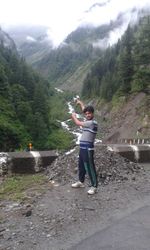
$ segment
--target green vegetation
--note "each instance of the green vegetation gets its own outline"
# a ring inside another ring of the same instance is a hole
[[[109,101],[116,99],[122,96],[126,96],[134,93],[143,91],[148,94],[150,90],[150,31],[150,16],[145,16],[147,17],[142,18],[136,26],[129,27],[125,33],[116,45],[104,51],[101,56],[97,63],[92,67],[91,72],[87,76],[84,82],[82,91],[82,95],[84,98],[95,97]]]
[[[47,148],[56,149],[56,145],[57,145],[57,149],[63,151],[68,149],[72,147],[73,145],[73,135],[68,133],[68,132],[61,129],[57,130],[55,130],[52,134],[48,136]]]
[[[66,101],[72,99],[72,94],[65,92],[67,93],[58,93],[51,97],[50,102],[50,121],[53,133],[50,134],[49,133],[46,147],[48,148],[62,150],[67,150],[73,146],[73,135],[66,130],[63,129],[61,125],[61,121],[66,121],[64,120],[70,119],[70,115],[68,113],[68,107]]]
[[[107,25],[101,29],[103,30],[95,29],[91,27],[87,28],[88,29],[83,28],[79,28],[75,31],[70,34],[65,41],[65,44],[61,46],[54,50],[49,51],[46,56],[44,54],[40,61],[36,58],[34,63],[32,63],[32,66],[39,71],[42,75],[46,76],[50,83],[56,86],[60,85],[68,80],[76,72],[83,67],[83,71],[96,60],[101,53],[101,50],[96,48],[92,45],[92,38],[94,39],[102,38],[111,30],[112,26]],[[80,71],[80,76],[85,75],[85,72]]]
[[[64,79],[65,75],[70,75],[74,73],[79,67],[81,65],[86,62],[89,58],[91,53],[92,53],[91,48],[88,46],[87,48],[79,46],[74,50],[71,45],[66,45],[68,46],[61,47],[56,50],[53,50],[46,56],[40,61],[36,62],[38,63],[33,64],[34,67],[39,69],[39,70],[42,74],[46,75],[50,82],[51,82],[56,86],[58,79]]]
[[[43,78],[30,67],[26,63],[23,58],[18,55],[16,51],[4,46],[3,41],[0,44],[0,139],[0,151],[3,151],[26,150],[29,142],[31,142],[34,149],[38,150],[51,149],[62,149],[64,144],[65,149],[70,147],[71,141],[70,133],[65,132],[63,135],[61,124],[58,125],[57,119],[64,120],[67,112],[66,100],[70,97],[65,95],[59,96],[51,86],[48,81]],[[55,139],[54,142],[50,142],[50,138],[54,138],[57,133],[57,138],[60,143],[59,144]]]
[[[26,175],[11,177],[7,177],[4,182],[0,185],[0,200],[2,199],[6,199],[16,201],[16,200],[23,201],[27,199],[28,199],[28,190],[32,188],[32,192],[38,192],[43,193],[44,191],[41,186],[42,184],[46,183],[47,180],[45,175],[39,174],[35,174],[37,175]]]
[[[36,68],[41,73],[48,78],[53,85],[57,86],[65,83],[67,79],[71,78],[72,75],[80,68],[87,68],[89,64],[92,65],[98,58],[102,54],[102,49],[95,47],[93,43],[97,42],[101,39],[103,39],[107,37],[110,31],[116,28],[120,25],[119,20],[115,21],[112,21],[108,24],[102,25],[98,28],[90,26],[84,27],[80,27],[74,31],[69,34],[65,41],[63,45],[58,48],[54,50],[48,51],[47,55],[43,54],[43,58],[39,59],[38,53],[40,49],[37,49],[37,55],[31,53],[31,57],[34,57],[32,61],[32,66]],[[23,47],[23,53],[26,57],[26,49],[27,48]],[[83,74],[84,76],[84,71]]]
[[[70,118],[66,102],[72,99],[72,93],[58,94],[51,85],[64,84],[75,85],[74,80],[74,74],[76,77],[78,86],[85,78],[82,90],[82,99],[89,100],[96,98],[100,101],[111,102],[114,107],[119,106],[132,94],[143,91],[148,95],[150,91],[150,16],[146,16],[141,19],[137,25],[129,27],[117,44],[104,50],[96,48],[92,45],[93,39],[102,39],[106,37],[110,31],[119,25],[117,22],[102,26],[95,29],[91,28],[81,28],[70,34],[66,40],[66,45],[50,51],[42,60],[38,60],[36,67],[38,71],[43,73],[49,80],[43,78],[26,64],[23,58],[18,55],[16,51],[4,46],[2,40],[0,43],[0,139],[0,151],[26,150],[28,143],[31,142],[35,150],[49,150],[53,149],[66,150],[72,146],[72,136],[68,131],[64,131],[61,126],[61,122]]]

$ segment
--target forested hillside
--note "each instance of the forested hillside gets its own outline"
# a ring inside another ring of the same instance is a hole
[[[108,24],[102,25],[99,27],[88,26],[86,27],[80,27],[71,33],[57,49],[48,50],[46,56],[44,55],[39,61],[39,53],[37,50],[36,54],[32,55],[33,58],[32,65],[35,69],[38,69],[41,74],[47,77],[52,84],[56,86],[61,86],[67,82],[68,84],[71,80],[70,89],[71,88],[75,90],[75,86],[72,88],[71,85],[76,85],[73,82],[79,82],[78,77],[74,76],[78,75],[78,69],[80,69],[80,82],[82,82],[81,79],[85,77],[85,70],[87,74],[89,69],[92,65],[98,58],[101,54],[105,47],[106,49],[109,38],[109,32],[118,28],[122,25],[122,14],[116,20],[111,22]],[[27,52],[25,51],[25,47],[20,47],[23,54],[26,57]],[[72,80],[73,73],[74,75]]]
[[[34,149],[58,149],[67,147],[68,139],[70,142],[70,135],[62,132],[60,124],[56,124],[57,114],[61,118],[59,111],[55,114],[57,108],[62,110],[61,114],[62,116],[65,109],[65,105],[62,97],[58,96],[49,84],[49,82],[33,71],[17,53],[15,49],[10,48],[10,46],[7,46],[2,38],[3,34],[1,34],[0,51],[0,151],[26,150],[29,143],[32,143]],[[61,107],[63,103],[64,107]],[[64,143],[60,141],[65,141]]]
[[[82,91],[82,95],[86,98],[97,97],[103,99],[107,101],[111,101],[114,97],[127,95],[135,92],[139,92],[143,91],[149,94],[150,88],[150,15],[141,19],[137,25],[132,26],[128,26],[127,30],[120,40],[113,46],[104,51],[102,55],[96,64],[92,67],[91,71],[87,76],[84,82]]]
[[[63,131],[59,121],[67,119],[66,110],[66,102],[73,93],[56,93],[54,86],[63,84],[65,90],[76,92],[79,85],[78,94],[84,81],[81,95],[85,100],[96,101],[96,109],[101,110],[100,103],[107,103],[108,107],[112,107],[114,103],[130,99],[138,93],[144,92],[143,104],[135,109],[138,114],[136,118],[136,124],[133,135],[140,125],[145,116],[150,116],[149,106],[150,104],[149,96],[150,92],[150,14],[139,20],[139,24],[129,25],[126,31],[119,41],[115,45],[104,49],[92,46],[92,38],[98,37],[102,39],[107,36],[110,30],[115,27],[119,23],[114,23],[94,29],[91,28],[87,29],[81,28],[70,34],[63,45],[47,54],[42,60],[37,62],[36,66],[38,73],[28,66],[23,58],[19,56],[12,40],[10,48],[0,36],[0,137],[0,151],[22,150],[27,149],[28,144],[31,142],[34,149],[66,149],[71,145],[72,141],[71,135]],[[114,113],[109,120],[109,109],[107,109],[107,121],[112,127],[115,115]],[[38,74],[42,73],[48,80],[46,80]],[[119,121],[121,117],[119,115],[116,120]],[[9,36],[5,35],[9,43]],[[119,129],[116,125],[115,130]],[[103,109],[99,112],[103,113]],[[107,134],[109,137],[109,130]]]
[[[51,43],[46,36],[45,29],[41,30],[39,26],[39,37],[37,37],[38,32],[38,27],[33,28],[25,31],[24,37],[24,41],[20,42],[21,37],[18,35],[18,31],[13,30],[12,33],[18,46],[19,51],[34,68],[50,81],[53,86],[59,86],[66,91],[69,85],[70,90],[80,92],[85,78],[85,89],[87,84],[90,86],[89,90],[101,97],[110,100],[115,92],[120,88],[121,81],[124,81],[122,75],[127,83],[131,76],[132,80],[132,90],[137,89],[136,76],[136,72],[138,71],[137,60],[141,60],[135,58],[136,51],[138,51],[138,44],[142,38],[144,30],[148,28],[149,16],[140,21],[144,24],[137,24],[133,23],[128,29],[125,35],[118,42],[115,46],[112,46],[114,40],[117,41],[118,33],[122,34],[122,28],[124,24],[124,17],[125,13],[120,13],[117,18],[109,23],[97,27],[89,26],[78,27],[76,30],[69,34],[67,38],[62,42],[58,48],[52,48]],[[142,16],[148,15],[149,11],[142,10],[138,12],[137,20]],[[27,35],[33,36],[33,40],[26,40]],[[125,69],[126,59],[128,62],[128,56],[130,65]],[[85,92],[83,87],[83,96],[89,96]],[[123,74],[128,74],[127,71],[131,71],[127,77]],[[112,34],[114,39],[110,40]],[[110,45],[111,45],[106,51],[106,48]],[[90,79],[92,79],[92,84],[90,83]],[[23,33],[23,29],[19,32]],[[86,76],[88,72],[90,72],[87,77]],[[91,85],[93,85],[92,91],[91,89]],[[109,89],[107,92],[107,85]],[[145,26],[147,22],[147,27]],[[121,84],[126,84],[125,82]]]

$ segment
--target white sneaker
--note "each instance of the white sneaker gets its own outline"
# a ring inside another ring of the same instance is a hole
[[[95,187],[91,187],[88,191],[87,193],[91,195],[95,194],[97,190],[97,188]]]
[[[85,187],[83,183],[79,181],[77,181],[77,182],[72,184],[71,186],[74,188],[81,188]]]

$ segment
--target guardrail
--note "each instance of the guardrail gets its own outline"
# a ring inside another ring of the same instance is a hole
[[[28,152],[18,152],[0,153],[0,176],[6,175],[19,174],[24,174],[35,173],[40,172],[44,170],[58,157],[58,153],[55,151],[30,151]],[[100,147],[107,147],[107,149],[119,154],[133,162],[144,163],[150,162],[150,144],[140,144],[136,145],[124,144],[100,144],[95,146]]]
[[[114,144],[107,146],[107,149],[116,153],[117,153],[133,162],[142,163],[150,163],[150,144],[145,145],[147,144],[131,145],[125,145],[117,144],[113,145]]]
[[[124,139],[120,139],[121,144],[122,143],[129,144],[150,144],[150,138],[122,138]]]
[[[8,174],[10,175],[15,174],[22,174],[35,173],[43,171],[48,166],[58,157],[58,153],[55,151],[32,151],[26,152],[22,151],[24,152],[12,152],[6,153],[4,152],[0,153],[0,176]]]

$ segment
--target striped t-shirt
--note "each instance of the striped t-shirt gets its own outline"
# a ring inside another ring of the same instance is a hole
[[[98,125],[96,121],[94,120],[87,120],[89,121],[85,121],[83,124],[82,133],[82,135],[80,139],[80,145],[87,143],[87,144],[89,143],[90,144],[94,144],[94,141],[97,133],[98,127]]]

